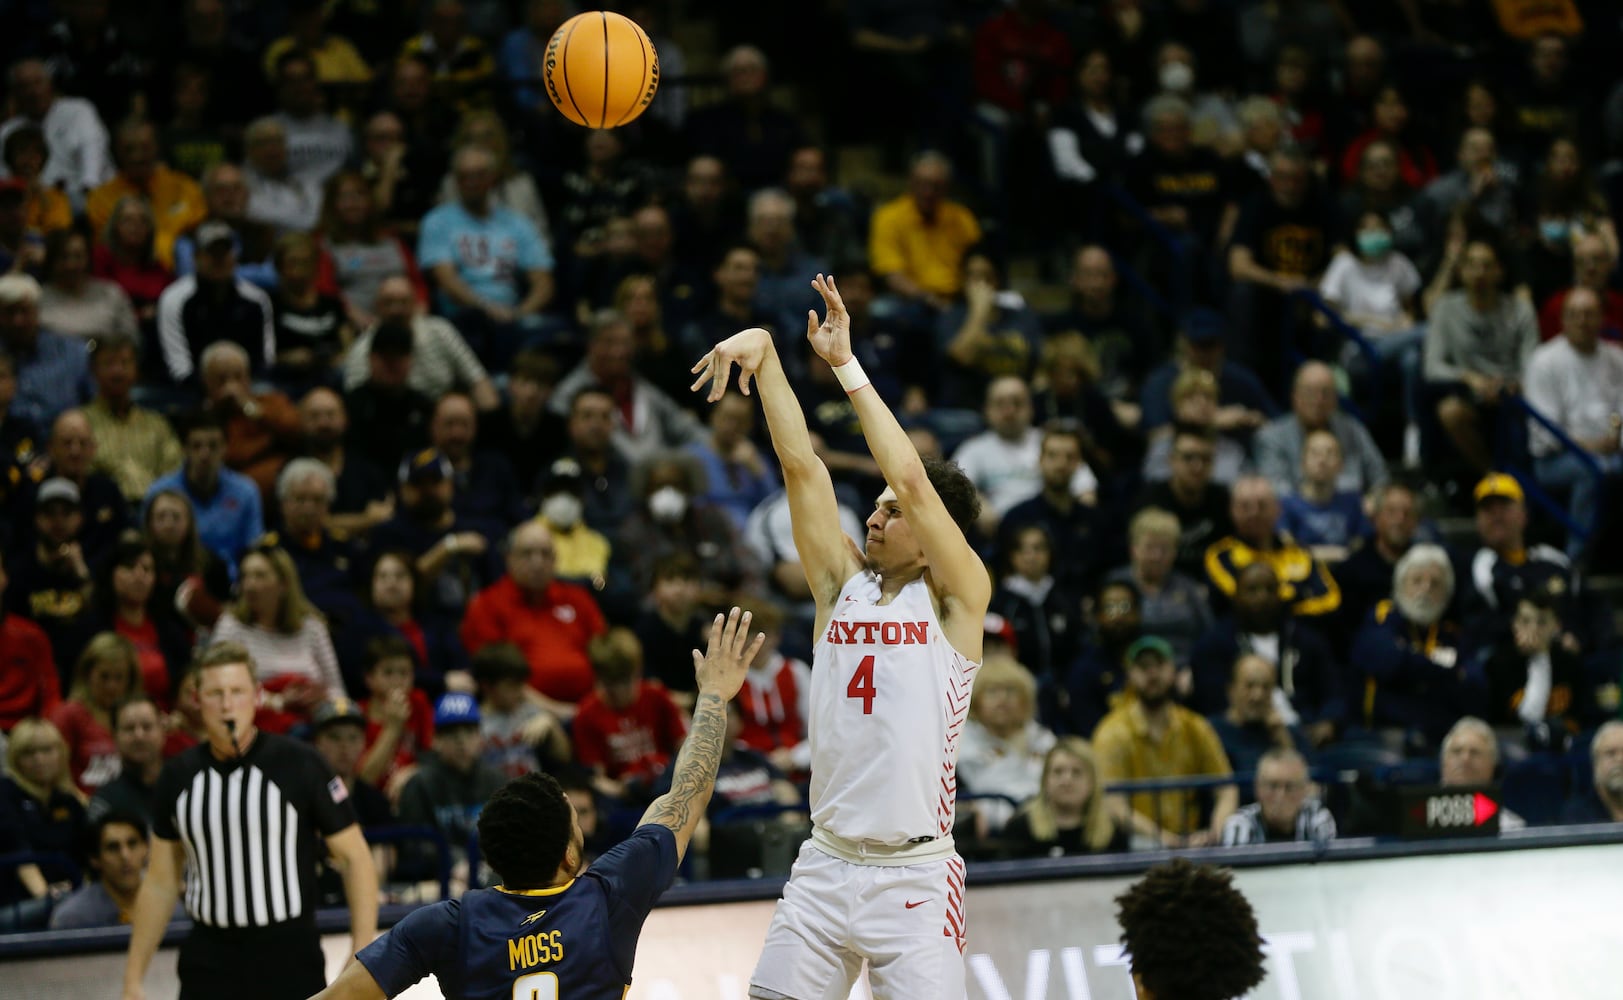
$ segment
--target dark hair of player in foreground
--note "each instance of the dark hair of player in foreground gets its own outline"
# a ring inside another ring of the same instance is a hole
[[[480,847],[485,860],[498,875],[504,887],[516,890],[545,888],[554,882],[573,835],[574,825],[570,802],[558,781],[549,774],[533,772],[510,781],[496,791],[481,810],[477,823]]]
[[[1233,1000],[1246,994],[1264,979],[1264,958],[1255,914],[1246,898],[1233,886],[1230,872],[1180,859],[1152,867],[1146,875],[1117,898],[1121,940],[1131,958],[1131,969],[1139,1000]]]

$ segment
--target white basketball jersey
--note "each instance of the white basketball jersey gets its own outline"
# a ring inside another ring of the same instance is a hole
[[[808,731],[811,754],[810,796],[811,818],[817,826],[847,840],[895,845],[951,835],[954,818],[957,746],[969,706],[973,678],[978,666],[952,648],[937,620],[928,588],[922,579],[907,584],[889,605],[878,605],[881,594],[878,578],[866,569],[845,582],[827,629],[815,640]]]

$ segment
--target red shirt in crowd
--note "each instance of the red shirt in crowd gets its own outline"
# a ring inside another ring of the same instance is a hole
[[[127,264],[122,262],[106,247],[98,243],[92,250],[92,275],[115,282],[124,290],[137,308],[155,304],[164,289],[175,280],[175,275],[155,260],[139,264]]]
[[[154,621],[149,616],[140,627],[131,625],[121,617],[117,617],[114,624],[114,631],[130,641],[135,648],[142,686],[147,695],[151,697],[161,711],[168,711],[171,707],[169,667],[160,646],[158,630]]]
[[[121,769],[121,762],[112,731],[97,719],[88,705],[75,700],[58,702],[48,717],[61,733],[68,746],[71,773],[79,787],[87,793],[92,793],[118,776]]]
[[[49,641],[42,629],[33,623],[14,614],[5,614],[0,621],[0,731],[8,732],[20,720],[31,717],[46,717],[61,700],[59,681]]]
[[[1417,192],[1438,176],[1438,166],[1430,151],[1422,146],[1408,146],[1396,142],[1375,128],[1371,128],[1354,139],[1343,152],[1341,168],[1344,181],[1350,185],[1356,183],[1360,172],[1362,156],[1369,145],[1377,141],[1392,142],[1397,153],[1397,160],[1400,176],[1404,184]]]
[[[1011,113],[1022,114],[1030,112],[1034,102],[1044,102],[1053,108],[1064,101],[1070,81],[1073,52],[1065,33],[1045,18],[1032,18],[1014,10],[1006,10],[985,20],[975,32],[973,44],[973,74],[977,92],[982,99]]]
[[[163,749],[163,758],[168,759],[199,745],[200,740],[190,733],[180,729],[171,729],[166,738]]]
[[[418,664],[427,664],[431,663],[424,630],[414,619],[406,619],[398,624],[396,628],[410,645],[414,653]]]
[[[750,670],[737,698],[743,722],[739,740],[752,749],[765,754],[780,748],[792,748],[806,737],[806,710],[810,693],[810,670],[804,662],[777,654],[760,670]]]
[[[686,732],[683,714],[663,685],[656,681],[644,680],[639,683],[634,700],[623,710],[612,709],[595,690],[585,697],[572,724],[578,762],[591,769],[601,765],[609,779],[652,781],[668,766]]]
[[[1571,289],[1561,289],[1550,296],[1539,311],[1539,327],[1541,341],[1549,341],[1561,335],[1564,325],[1563,312],[1566,299]],[[1623,341],[1623,294],[1608,289],[1602,292],[1603,322],[1600,334],[1601,339],[1616,342]]]
[[[390,779],[400,770],[414,765],[420,752],[431,747],[434,733],[433,709],[426,694],[420,690],[414,689],[409,693],[410,713],[401,734],[392,763],[389,768],[374,784],[380,788],[386,787]],[[384,725],[372,718],[369,708],[371,698],[360,702],[359,706],[366,716],[364,758],[378,741]]]
[[[531,668],[531,685],[547,697],[565,703],[578,703],[592,691],[595,679],[587,653],[588,640],[607,631],[605,621],[595,601],[585,587],[553,580],[538,599],[528,599],[508,574],[500,580],[475,596],[468,606],[460,634],[470,656],[491,643],[511,642],[520,648]]]

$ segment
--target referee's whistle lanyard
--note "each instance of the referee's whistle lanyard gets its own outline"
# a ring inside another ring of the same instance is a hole
[[[240,761],[242,756],[241,748],[238,741],[236,729],[237,727],[235,720],[229,718],[223,721],[228,732],[233,752],[233,761]]]

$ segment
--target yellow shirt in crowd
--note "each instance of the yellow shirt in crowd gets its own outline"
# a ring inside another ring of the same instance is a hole
[[[314,62],[317,81],[324,85],[366,83],[372,79],[371,68],[351,42],[339,36],[326,35],[317,47],[304,49]],[[275,81],[277,60],[299,45],[290,34],[270,43],[264,58],[264,69],[268,79]]]
[[[1107,715],[1094,731],[1093,744],[1102,783],[1200,776],[1228,776],[1233,772],[1221,742],[1212,726],[1197,713],[1178,705],[1170,705],[1168,727],[1158,740],[1150,734],[1142,706],[1136,699],[1126,701]],[[1189,790],[1133,794],[1131,801],[1133,810],[1157,823],[1163,830],[1182,835],[1201,829],[1200,794]]]
[[[966,251],[980,241],[982,233],[975,216],[963,205],[947,200],[940,204],[933,222],[927,223],[919,211],[913,198],[905,194],[878,208],[873,217],[870,238],[870,268],[877,275],[884,276],[900,272],[927,292],[944,297],[954,297],[960,292],[963,280],[962,263]]]
[[[187,175],[159,163],[145,189],[139,188],[122,173],[90,192],[86,200],[86,213],[94,234],[100,240],[116,205],[123,197],[136,196],[147,198],[152,210],[156,232],[156,256],[165,267],[173,267],[173,250],[176,239],[194,227],[207,216],[206,202],[199,184]]]

